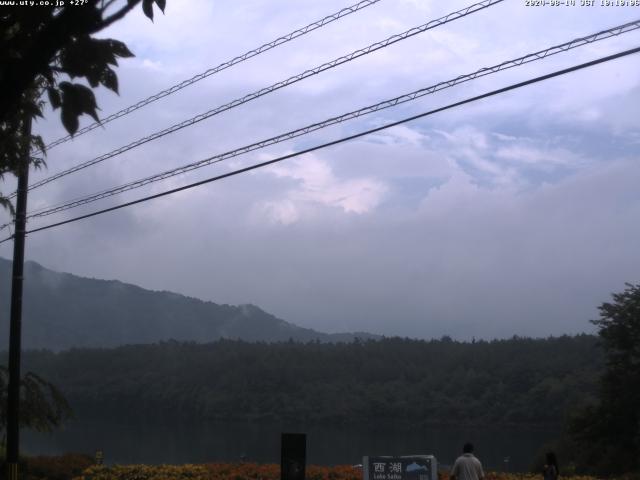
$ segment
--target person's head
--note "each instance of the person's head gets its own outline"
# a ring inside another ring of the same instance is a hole
[[[463,453],[472,453],[474,449],[473,444],[469,442],[468,442],[464,444],[463,449]]]
[[[550,451],[546,453],[546,464],[549,465],[554,465],[557,469],[558,465],[557,460],[555,453],[551,451]]]

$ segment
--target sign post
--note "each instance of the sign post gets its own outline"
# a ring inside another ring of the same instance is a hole
[[[305,480],[306,452],[306,434],[298,433],[282,433],[281,442],[281,480]]]
[[[432,455],[412,455],[410,456],[365,456],[363,459],[363,480],[437,480],[437,459]]]

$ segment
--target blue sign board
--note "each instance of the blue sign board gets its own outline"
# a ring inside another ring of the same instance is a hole
[[[436,458],[432,455],[414,455],[410,456],[365,456],[363,459],[363,480],[437,480],[437,463]]]

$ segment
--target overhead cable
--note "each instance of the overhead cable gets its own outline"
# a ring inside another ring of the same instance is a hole
[[[179,83],[146,98],[106,117],[79,130],[73,135],[64,136],[46,145],[47,150],[95,129],[121,117],[125,116],[145,106],[179,91],[204,79],[286,43],[349,15],[381,1],[382,0],[364,0],[336,12],[312,23],[287,34],[233,58]]]
[[[32,229],[26,232],[28,234],[46,230],[138,204],[217,181],[270,165],[295,157],[352,140],[396,126],[454,108],[543,81],[620,58],[640,52],[640,47],[631,49],[557,71],[498,89],[416,115],[378,127],[286,155],[196,182],[159,193],[80,216]],[[0,242],[3,243],[13,238],[13,236],[8,236]]]
[[[402,33],[394,35],[384,40],[355,51],[331,61],[249,94],[201,114],[140,139],[100,156],[82,163],[34,183],[29,188],[30,190],[40,187],[58,179],[114,157],[142,145],[170,134],[221,113],[317,74],[330,69],[424,32],[466,16],[504,1],[505,0],[485,0],[417,27],[412,28]],[[15,192],[8,197],[15,197]]]
[[[46,206],[28,213],[27,218],[43,217],[103,199],[200,168],[227,160],[234,157],[307,134],[324,128],[405,103],[472,80],[535,61],[541,60],[550,56],[628,32],[640,29],[640,19],[576,39],[488,67],[445,81],[353,111],[263,140],[192,163],[133,181],[116,187],[51,206]]]

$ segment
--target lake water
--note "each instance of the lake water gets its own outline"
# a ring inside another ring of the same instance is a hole
[[[545,443],[557,437],[557,431],[538,429],[510,428],[495,428],[431,427],[408,431],[387,426],[356,427],[287,425],[280,424],[204,423],[196,425],[120,424],[102,421],[76,421],[51,434],[39,434],[26,431],[22,433],[22,450],[29,454],[59,454],[67,452],[81,452],[93,454],[98,449],[104,451],[105,463],[120,463],[173,464],[247,460],[262,463],[280,463],[280,434],[284,432],[307,433],[307,463],[321,465],[360,464],[364,455],[391,455],[434,454],[440,464],[451,465],[466,441],[472,441],[476,447],[476,453],[488,470],[527,471]]]

